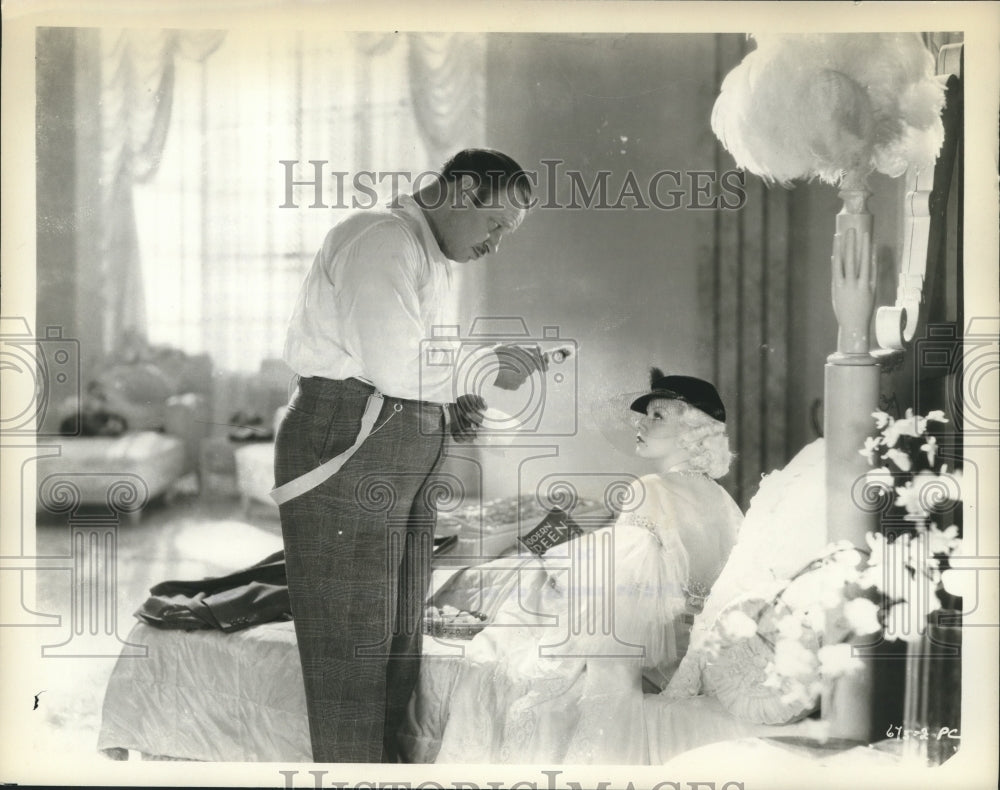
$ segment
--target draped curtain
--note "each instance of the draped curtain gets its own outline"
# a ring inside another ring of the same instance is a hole
[[[100,35],[100,161],[99,186],[101,206],[100,273],[105,301],[102,312],[101,350],[105,353],[113,351],[122,339],[131,335],[144,336],[146,332],[145,298],[140,260],[133,196],[134,185],[149,182],[157,173],[170,122],[177,58],[188,58],[203,62],[221,43],[224,34],[216,31],[135,30],[102,29]]]
[[[262,359],[280,355],[285,326],[303,276],[325,234],[355,197],[365,206],[374,202],[365,190],[373,188],[380,203],[391,197],[393,171],[414,175],[439,166],[454,149],[483,144],[482,95],[484,47],[480,36],[464,34],[332,33],[320,32],[281,33],[233,30],[211,58],[177,64],[171,124],[157,174],[136,190],[140,250],[148,288],[149,340],[211,355],[218,368],[249,372],[257,369]],[[291,180],[313,182],[293,187],[293,207],[285,207],[286,167],[281,161],[292,161]],[[397,188],[408,192],[411,185],[405,176],[397,180]]]
[[[480,138],[484,125],[484,110],[482,98],[485,92],[484,41],[482,36],[474,34],[411,34],[409,38],[409,78],[415,116],[424,140],[434,161],[444,161],[464,139],[466,146],[481,144],[478,139],[468,141],[470,135]]]
[[[745,180],[746,202],[739,211],[715,211],[714,249],[710,265],[699,269],[699,291],[704,323],[702,329],[712,348],[713,376],[733,417],[727,426],[736,458],[725,483],[744,510],[757,490],[762,475],[784,465],[788,459],[788,401],[798,393],[789,393],[789,207],[789,191],[767,188],[759,179],[749,175]],[[717,35],[716,62],[717,85],[749,50],[744,37]],[[715,168],[718,173],[733,169],[732,158],[717,143]]]

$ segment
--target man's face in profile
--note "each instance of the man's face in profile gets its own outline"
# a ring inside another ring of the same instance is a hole
[[[452,200],[447,222],[443,224],[440,241],[443,253],[450,259],[457,262],[466,262],[478,259],[498,251],[504,239],[518,229],[527,214],[524,203],[511,189],[494,192],[486,201],[477,200],[473,192],[469,190],[462,191],[462,184],[458,183]]]

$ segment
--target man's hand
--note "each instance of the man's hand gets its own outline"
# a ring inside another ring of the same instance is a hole
[[[457,442],[470,442],[474,440],[484,419],[484,413],[487,408],[486,401],[479,395],[463,395],[458,397],[455,403],[449,404],[450,416],[450,428],[453,439]]]
[[[495,350],[499,363],[499,369],[494,384],[498,388],[506,390],[516,390],[525,382],[530,375],[536,371],[544,372],[548,369],[549,361],[549,354],[543,354],[538,346],[499,346]]]

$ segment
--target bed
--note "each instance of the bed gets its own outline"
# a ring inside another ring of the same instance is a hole
[[[292,624],[277,622],[234,634],[159,632],[140,623],[126,641],[150,646],[148,659],[119,658],[108,686],[98,747],[110,756],[123,758],[133,751],[147,757],[194,760],[310,762],[308,730]],[[871,428],[870,414],[879,402],[879,361],[865,349],[840,348],[826,360],[824,421],[826,438],[807,445],[783,469],[766,476],[751,503],[740,538],[694,627],[710,627],[715,615],[759,584],[787,579],[834,539],[861,545],[876,521],[873,513],[857,506],[854,483],[869,470],[859,451]],[[809,716],[781,726],[749,721],[736,717],[721,696],[697,695],[679,701],[648,693],[643,700],[650,759],[659,765],[716,744],[753,744],[757,755],[776,751],[760,738],[809,738],[819,722]],[[510,502],[483,503],[482,523],[474,519],[455,534],[455,551],[441,559],[428,604],[473,612],[488,609],[488,590],[519,559],[514,541],[518,528],[498,515]],[[463,640],[452,635],[425,639],[425,668],[409,711],[408,756],[414,763],[433,760],[437,737],[460,661]],[[877,328],[901,330],[900,311],[909,310],[908,342],[920,311],[925,266],[938,254],[927,247],[928,226],[908,216],[906,243],[896,307],[880,307]],[[866,337],[874,309],[874,293],[833,288],[841,336]],[[866,207],[868,193],[863,180],[840,192],[846,204],[835,222],[838,235],[871,233],[872,218]],[[863,672],[854,686],[845,683],[842,692],[856,702],[852,724],[864,728],[862,712],[870,702]],[[481,562],[467,585],[448,583],[469,566],[473,547],[480,549]],[[898,362],[906,345],[901,339],[883,342],[883,364]],[[907,197],[907,206],[927,205],[930,188],[914,181]],[[831,715],[834,735],[848,737]],[[934,190],[946,193],[951,172]],[[910,281],[919,282],[915,294],[908,291]],[[866,739],[867,733],[854,731],[848,734]],[[845,325],[844,314],[857,326]]]
[[[119,657],[105,693],[98,749],[115,760],[128,758],[247,762],[260,761],[311,762],[309,732],[293,623],[278,621],[235,632],[162,630],[140,622],[134,626],[126,641],[148,646],[147,657]],[[802,450],[784,469],[766,477],[752,502],[741,537],[716,587],[719,599],[736,596],[760,580],[791,573],[825,545],[822,501],[824,442],[819,439]],[[427,606],[488,613],[496,606],[490,595],[528,554],[517,546],[518,524],[509,520],[525,504],[512,498],[493,500],[464,510],[445,522],[441,530],[457,538],[437,561]],[[678,707],[647,693],[645,707],[651,754],[659,764],[688,749],[728,738],[782,734],[809,734],[818,722],[810,718],[787,726],[759,725],[732,717],[715,698],[697,697]],[[411,762],[431,762],[468,634],[436,631],[424,639],[425,669],[410,708],[404,748]],[[612,515],[593,502],[581,502],[578,520],[592,528],[606,523]],[[474,564],[468,560],[485,546],[499,556]],[[790,535],[786,525],[793,519],[800,526]],[[673,726],[678,715],[688,723],[682,729]],[[780,535],[782,551],[772,551]]]
[[[293,622],[271,622],[231,633],[214,630],[164,630],[139,621],[125,641],[147,647],[146,656],[121,655],[116,663],[105,693],[97,748],[111,759],[195,760],[204,761],[312,761],[302,680]],[[509,497],[458,508],[440,518],[437,532],[443,546],[437,553],[428,603],[434,602],[436,592],[471,562],[497,555],[516,556],[519,518],[533,525],[543,511],[534,497]],[[591,528],[606,524],[612,515],[594,501],[578,500],[577,520]],[[442,681],[433,687],[443,686],[457,653],[447,640],[439,642],[429,636],[424,651],[442,658]],[[453,591],[449,602],[482,609],[482,601],[458,601]]]
[[[143,347],[139,358],[113,364],[92,379],[83,398],[73,396],[53,410],[47,421],[62,420],[61,432],[54,441],[57,452],[37,459],[38,510],[58,513],[79,506],[109,506],[124,513],[133,524],[141,519],[142,507],[158,498],[166,498],[175,484],[187,475],[198,472],[199,445],[206,431],[212,382],[211,363],[206,355],[190,356],[174,349]],[[116,430],[87,430],[92,409],[121,421]]]

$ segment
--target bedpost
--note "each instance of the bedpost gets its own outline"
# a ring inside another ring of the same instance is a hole
[[[874,308],[874,274],[852,287],[850,271],[838,287],[837,256],[835,251],[832,279],[833,302],[838,321],[837,351],[829,356],[825,368],[825,412],[824,427],[826,464],[827,537],[830,542],[844,540],[863,548],[866,544],[865,535],[876,528],[875,514],[859,505],[856,496],[859,489],[857,483],[868,471],[867,461],[859,452],[873,427],[871,414],[878,407],[879,371],[877,361],[869,352],[869,330]],[[861,669],[837,680],[824,694],[823,714],[831,736],[869,742],[871,729],[872,669],[870,662],[864,662]],[[836,220],[835,246],[845,261],[851,259],[849,245],[854,244],[854,259],[859,264],[869,251],[873,219],[867,208],[868,190],[863,175],[848,173],[839,192],[844,205]]]

